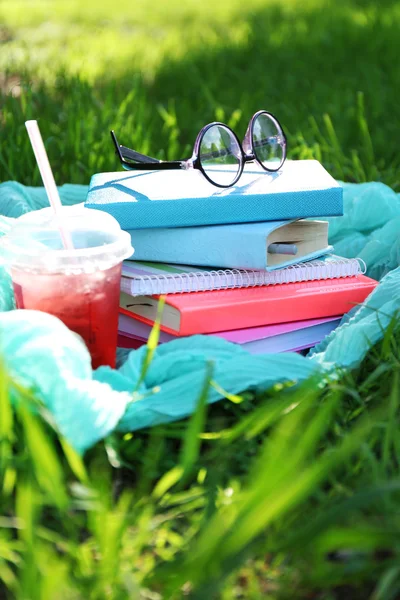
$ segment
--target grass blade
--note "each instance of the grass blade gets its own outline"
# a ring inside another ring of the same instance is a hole
[[[183,471],[181,483],[185,482],[190,474],[198,458],[201,445],[201,439],[200,435],[204,427],[207,410],[207,399],[210,386],[210,382],[212,378],[213,364],[209,362],[206,367],[206,372],[203,385],[197,404],[196,409],[190,419],[184,440],[180,458],[180,465]]]
[[[150,365],[154,355],[156,349],[158,344],[160,332],[160,325],[164,308],[165,302],[165,296],[161,296],[158,303],[157,310],[157,316],[152,329],[149,336],[146,346],[146,353],[145,357],[143,361],[139,379],[136,386],[136,391],[138,390],[141,384],[144,380],[148,369]]]

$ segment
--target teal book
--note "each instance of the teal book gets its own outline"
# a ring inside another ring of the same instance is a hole
[[[342,188],[317,160],[287,160],[278,173],[268,173],[255,163],[247,163],[241,177],[235,186],[222,189],[214,186],[197,170],[179,170],[100,173],[92,176],[85,205],[90,208],[103,210],[115,217],[123,229],[169,228],[220,224],[271,221],[339,215],[343,214]]]
[[[327,221],[292,220],[294,221],[283,221],[180,228],[140,229],[129,231],[134,249],[133,259],[140,261],[204,266],[221,268],[273,270],[318,257],[333,249],[328,243],[328,225]],[[273,252],[277,248],[289,248],[294,254]]]

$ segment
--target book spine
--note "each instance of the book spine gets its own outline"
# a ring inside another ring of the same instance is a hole
[[[355,276],[363,273],[358,259],[338,259],[334,261],[313,261],[306,263],[300,263],[278,270],[268,272],[259,270],[245,270],[235,269],[181,273],[172,275],[144,275],[133,279],[126,277],[121,278],[121,290],[133,296],[168,294],[255,287],[316,280],[322,280]]]

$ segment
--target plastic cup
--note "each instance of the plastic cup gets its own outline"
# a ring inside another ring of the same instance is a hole
[[[10,269],[17,309],[38,309],[56,316],[70,329],[82,337],[91,355],[93,368],[103,365],[115,366],[117,339],[120,284],[122,261],[133,254],[130,235],[122,230],[111,214],[77,205],[69,207],[62,207],[61,218],[63,225],[71,237],[73,249],[64,249],[58,222],[51,207],[29,213],[17,219],[10,231],[1,240],[3,255]]]

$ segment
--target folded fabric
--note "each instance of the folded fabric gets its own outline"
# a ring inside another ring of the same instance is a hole
[[[400,214],[400,198],[389,188],[380,183],[358,184],[344,184],[345,217],[330,218],[331,243],[335,245],[335,251],[347,257],[358,255],[366,261],[369,276],[378,278],[388,273],[362,306],[355,308],[350,316],[345,316],[340,327],[333,332],[306,357],[295,354],[252,356],[238,346],[220,339],[198,336],[173,341],[158,347],[142,383],[139,379],[147,347],[131,352],[119,352],[120,367],[117,371],[104,366],[92,372],[88,353],[83,343],[56,318],[40,312],[10,310],[13,306],[13,296],[9,278],[4,271],[0,275],[0,311],[9,311],[0,313],[0,352],[11,375],[35,392],[51,412],[60,431],[78,451],[83,451],[114,430],[129,431],[182,418],[193,412],[208,371],[208,364],[212,364],[212,378],[229,393],[237,393],[249,389],[265,389],[280,381],[301,381],[316,373],[328,375],[338,367],[352,368],[361,362],[371,344],[381,339],[390,320],[400,308],[400,245],[398,237]],[[29,188],[13,182],[0,183],[0,233],[6,233],[11,218],[47,204],[43,188]],[[71,204],[84,201],[88,189],[84,186],[67,185],[60,188],[62,203]],[[208,393],[209,403],[222,398],[213,386]]]
[[[343,184],[344,216],[327,218],[329,225],[329,242],[334,246],[336,254],[350,258],[357,256],[364,260],[367,266],[367,275],[378,280],[391,270],[396,268],[400,263],[400,237],[398,233],[400,229],[400,195],[384,184],[376,182],[357,184]]]

